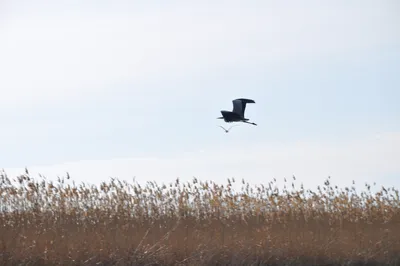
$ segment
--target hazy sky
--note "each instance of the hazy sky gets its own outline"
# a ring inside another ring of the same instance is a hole
[[[328,175],[338,184],[373,182],[386,185],[400,186],[400,19],[400,5],[398,1],[171,1],[32,1],[2,0],[0,4],[0,165],[10,176],[18,174],[27,166],[33,174],[40,173],[51,179],[68,171],[74,180],[96,183],[112,176],[124,179],[135,176],[138,181],[170,182],[177,177],[186,180],[194,177],[222,182],[231,177],[243,178],[253,183],[267,183],[273,178],[281,179],[295,175],[299,181],[309,185],[321,184]],[[226,124],[218,118],[221,110],[232,110],[232,100],[240,97],[255,99],[256,103],[247,106],[246,116],[259,126],[242,124],[227,134],[217,126]]]

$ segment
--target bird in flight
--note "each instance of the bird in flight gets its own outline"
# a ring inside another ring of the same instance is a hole
[[[230,130],[230,129],[236,126],[237,126],[239,125],[234,125],[232,126],[227,129],[222,126],[218,126],[221,127],[227,134]]]
[[[250,99],[240,98],[232,101],[233,105],[233,109],[234,110],[230,111],[221,110],[222,117],[218,117],[217,119],[224,119],[224,121],[228,123],[235,122],[242,122],[250,124],[258,126],[256,125],[258,124],[251,122],[249,122],[249,119],[245,118],[244,115],[247,103],[255,103],[255,101]]]

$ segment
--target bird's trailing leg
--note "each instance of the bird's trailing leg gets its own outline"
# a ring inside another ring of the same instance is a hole
[[[244,121],[242,121],[242,122],[250,124],[257,126],[257,124],[252,122]]]

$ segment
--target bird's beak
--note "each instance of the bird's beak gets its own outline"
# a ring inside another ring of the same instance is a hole
[[[223,117],[219,117],[216,119],[223,119]]]

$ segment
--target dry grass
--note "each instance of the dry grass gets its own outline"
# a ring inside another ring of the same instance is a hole
[[[212,182],[199,182],[194,178],[191,183],[160,185],[150,182],[143,188],[139,184],[111,180],[98,186],[68,184],[61,178],[56,185],[44,178],[40,181],[30,178],[28,172],[12,181],[3,173],[0,177],[0,265],[202,265],[400,265],[400,203],[398,190],[391,187],[372,194],[368,183],[364,192],[356,193],[354,188],[337,188],[329,183],[329,179],[316,191],[309,191],[302,188],[278,191],[273,182],[259,187],[251,187],[243,181],[241,190],[235,192],[232,187],[235,180],[230,180],[224,185],[218,185]]]

